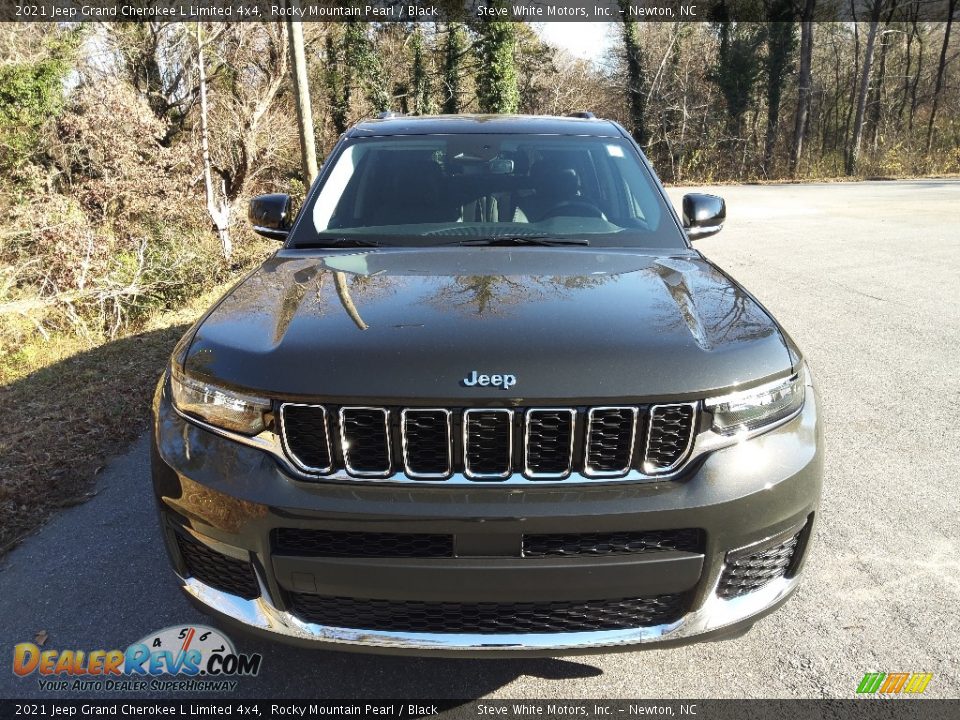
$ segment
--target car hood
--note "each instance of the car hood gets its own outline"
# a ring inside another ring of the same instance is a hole
[[[599,402],[609,400],[688,399],[784,373],[792,361],[777,325],[749,294],[694,251],[668,256],[617,250],[488,247],[484,248],[389,249],[369,251],[280,251],[226,295],[199,325],[184,362],[187,372],[221,383],[284,397],[317,397],[349,403],[370,399],[522,402],[569,399]],[[472,373],[515,376],[513,387],[465,385]]]

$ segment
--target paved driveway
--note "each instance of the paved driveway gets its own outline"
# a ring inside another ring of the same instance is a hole
[[[297,649],[238,638],[239,649],[265,655],[260,676],[241,682],[238,695],[259,697],[476,698],[484,696],[545,698],[604,697],[850,697],[865,671],[925,671],[935,673],[926,695],[960,696],[960,419],[960,182],[925,181],[720,188],[730,204],[727,229],[697,246],[752,290],[776,315],[806,351],[821,392],[826,422],[827,472],[819,532],[802,588],[792,601],[742,639],[671,650],[553,660],[466,661],[374,657]],[[99,479],[98,495],[89,503],[66,511],[9,555],[0,570],[0,697],[42,696],[35,679],[19,680],[8,671],[11,646],[45,630],[48,648],[120,648],[166,625],[204,621],[179,594],[159,544],[149,488],[147,439],[143,438],[108,466]]]

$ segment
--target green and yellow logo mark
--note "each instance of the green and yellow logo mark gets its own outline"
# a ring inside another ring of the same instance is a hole
[[[933,677],[933,673],[866,673],[855,691],[859,694],[922,694]]]

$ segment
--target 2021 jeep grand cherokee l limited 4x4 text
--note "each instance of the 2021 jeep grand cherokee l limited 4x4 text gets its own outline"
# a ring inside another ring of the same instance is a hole
[[[249,210],[257,232],[284,240],[283,248],[229,291],[180,341],[154,398],[153,479],[167,549],[186,594],[209,613],[288,641],[388,652],[483,654],[582,652],[732,637],[781,604],[797,586],[820,494],[823,456],[815,393],[799,349],[752,296],[690,246],[690,239],[718,231],[726,213],[722,199],[688,194],[680,220],[641,151],[618,124],[593,118],[457,117],[380,119],[361,123],[341,137],[291,226],[288,196],[259,196]]]

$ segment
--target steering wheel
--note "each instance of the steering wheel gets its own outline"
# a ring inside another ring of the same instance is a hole
[[[599,207],[588,201],[584,200],[571,200],[558,203],[546,210],[542,215],[543,219],[560,215],[579,217],[593,217],[605,219],[605,215]]]

